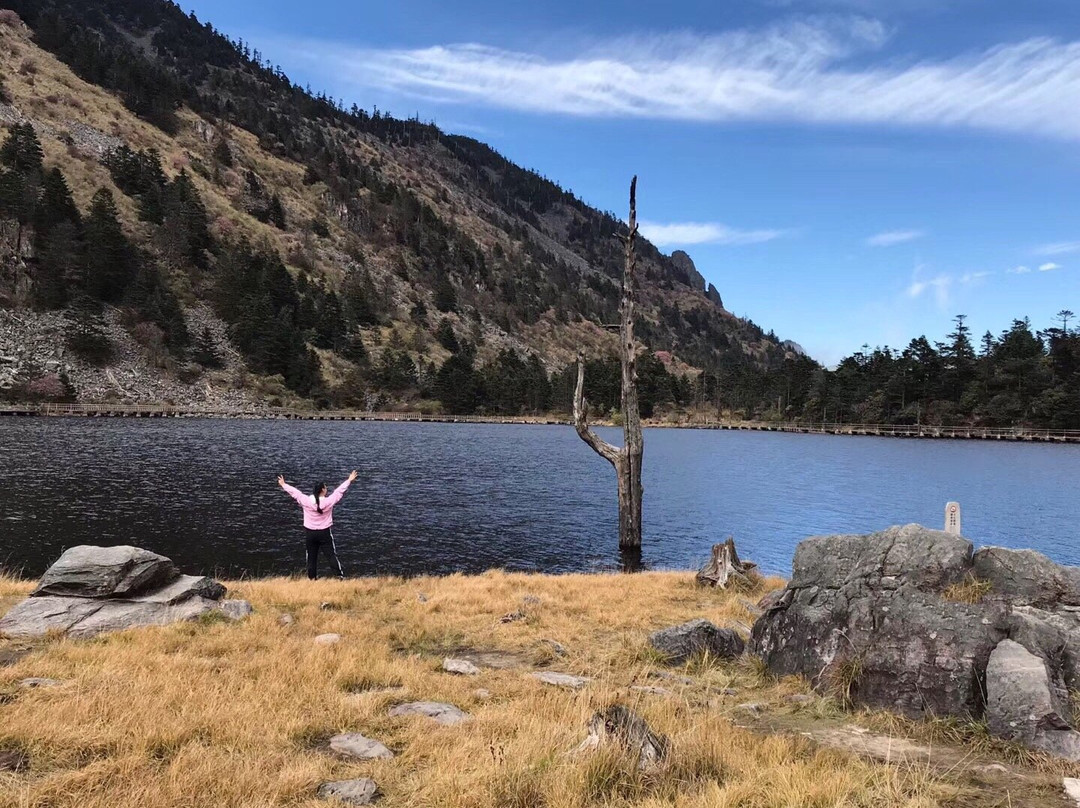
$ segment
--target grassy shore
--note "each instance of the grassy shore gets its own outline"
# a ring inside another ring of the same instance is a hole
[[[751,701],[779,715],[829,718],[839,711],[827,698],[790,699],[809,692],[802,681],[774,681],[749,661],[695,664],[675,671],[689,681],[656,677],[667,670],[646,647],[649,631],[701,615],[720,625],[752,622],[745,595],[697,589],[689,573],[543,576],[494,572],[478,576],[332,581],[273,579],[231,584],[231,595],[251,600],[257,613],[243,622],[208,621],[122,633],[85,642],[50,637],[13,662],[22,646],[0,640],[10,664],[0,668],[0,750],[18,750],[31,760],[23,773],[0,772],[0,808],[105,808],[325,806],[314,794],[322,781],[370,776],[378,782],[383,806],[538,808],[593,806],[828,807],[911,808],[961,804],[966,785],[925,765],[890,765],[822,746],[796,732],[769,732],[741,727]],[[643,774],[616,748],[573,756],[591,713],[615,701],[629,705],[672,740],[674,752],[663,767]],[[391,760],[356,762],[336,757],[325,748],[329,736],[353,730],[386,743],[397,755]],[[424,718],[387,716],[394,704],[418,700],[449,701],[470,713],[469,722],[443,727]],[[440,671],[442,656],[500,652],[484,658],[507,667],[482,669],[480,676],[456,676]],[[540,668],[595,677],[580,692],[550,687],[527,675]],[[0,614],[29,591],[30,584],[0,577]],[[29,689],[17,684],[27,676],[57,679],[59,686]],[[313,637],[330,631],[342,635],[336,645],[318,646]],[[630,690],[635,683],[664,687],[667,694]],[[524,617],[504,624],[499,618],[516,611]]]

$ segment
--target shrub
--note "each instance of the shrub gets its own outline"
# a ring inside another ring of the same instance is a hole
[[[15,11],[8,9],[0,9],[0,25],[16,29],[21,27],[22,23],[21,19]]]
[[[25,58],[20,64],[18,69],[19,75],[29,76],[36,75],[38,71],[36,64],[30,58]]]

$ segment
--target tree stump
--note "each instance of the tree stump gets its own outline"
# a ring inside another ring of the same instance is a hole
[[[595,750],[605,743],[613,741],[617,743],[628,752],[637,756],[639,769],[645,770],[653,767],[665,760],[670,750],[670,742],[667,737],[653,732],[643,718],[621,704],[613,704],[594,714],[587,725],[588,735],[575,751],[580,753]]]
[[[696,581],[697,585],[725,589],[730,585],[747,590],[752,589],[761,579],[755,562],[740,560],[738,555],[733,537],[729,536],[725,543],[713,545],[710,559],[697,574]]]

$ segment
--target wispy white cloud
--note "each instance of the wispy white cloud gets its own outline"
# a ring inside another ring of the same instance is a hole
[[[876,247],[885,247],[915,240],[921,238],[925,235],[924,231],[918,230],[898,230],[879,233],[866,239],[866,245]]]
[[[943,59],[872,59],[888,39],[888,29],[878,21],[851,16],[796,19],[768,27],[713,34],[646,35],[598,42],[561,58],[471,44],[451,44],[415,49],[361,49],[333,46],[325,42],[290,43],[290,50],[360,86],[374,87],[447,103],[473,104],[547,114],[712,121],[794,121],[814,123],[963,127],[1080,139],[1080,43],[1040,36]]]
[[[1040,272],[1044,272],[1056,270],[1062,268],[1062,265],[1052,262],[1048,262],[1039,266],[1038,268]]]
[[[711,243],[731,245],[743,245],[767,242],[789,234],[788,230],[767,229],[741,230],[718,223],[662,223],[643,221],[639,223],[640,232],[657,247]]]
[[[1012,274],[1026,274],[1031,272],[1031,270],[1028,266],[1024,265],[1020,265],[1010,269],[1006,270],[1007,273]]]
[[[939,307],[944,308],[950,304],[952,290],[958,287],[964,287],[972,285],[994,274],[988,271],[967,272],[961,275],[939,274],[930,278],[920,277],[927,267],[923,265],[917,265],[914,271],[912,281],[906,289],[906,296],[912,299],[918,299],[926,293],[933,293],[936,302]]]
[[[1034,255],[1051,256],[1080,252],[1080,241],[1073,241],[1071,242],[1061,242],[1046,244],[1039,247],[1034,250]]]

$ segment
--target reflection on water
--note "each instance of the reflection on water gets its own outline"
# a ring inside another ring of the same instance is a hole
[[[542,571],[620,569],[613,471],[566,427],[381,423],[196,420],[4,419],[0,423],[0,564],[36,576],[66,548],[79,543],[135,544],[169,555],[185,569],[229,576],[298,572],[303,564],[303,540],[299,510],[274,484],[278,472],[306,491],[321,479],[333,486],[356,467],[361,477],[335,511],[337,543],[349,575],[473,572],[493,567]],[[693,567],[707,559],[709,545],[734,533],[741,553],[770,571],[787,575],[794,545],[808,535],[836,532],[865,532],[912,520],[940,528],[946,500],[961,501],[965,534],[977,544],[1034,547],[1064,563],[1080,564],[1077,506],[1080,501],[1080,447],[1041,445],[654,429],[646,432],[643,562],[650,567]]]

